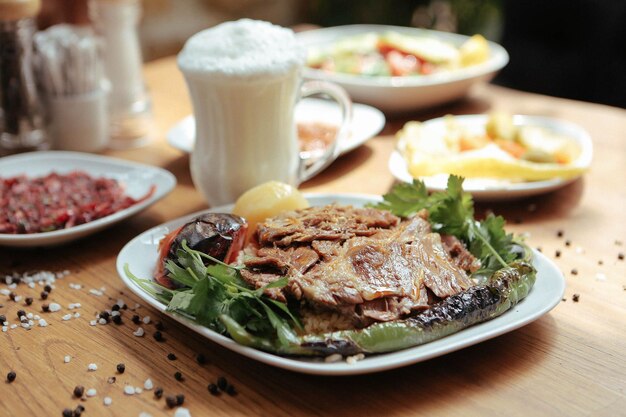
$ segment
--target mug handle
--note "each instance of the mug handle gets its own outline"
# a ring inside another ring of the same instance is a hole
[[[300,161],[298,177],[299,184],[313,177],[330,165],[339,155],[340,149],[338,145],[349,137],[352,119],[352,102],[345,90],[341,87],[335,84],[323,81],[307,81],[302,84],[301,89],[301,98],[318,94],[324,94],[329,96],[339,104],[342,117],[342,122],[334,140],[325,152],[311,164],[307,165],[310,159],[300,156]]]

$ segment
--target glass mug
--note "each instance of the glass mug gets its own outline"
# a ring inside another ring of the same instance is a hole
[[[186,43],[178,58],[178,65],[185,78],[192,102],[196,128],[196,139],[190,162],[192,180],[209,204],[215,206],[234,202],[244,191],[267,181],[274,180],[296,185],[312,177],[330,164],[339,154],[338,143],[348,136],[351,120],[351,101],[343,89],[337,85],[320,81],[302,82],[302,69],[305,63],[306,51],[298,44],[292,31],[266,22],[244,19],[237,21],[224,23],[194,35]],[[325,94],[338,102],[342,113],[342,122],[335,140],[320,158],[313,160],[301,158],[293,109],[300,98],[316,94]]]

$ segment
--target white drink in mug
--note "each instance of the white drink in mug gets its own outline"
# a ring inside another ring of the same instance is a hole
[[[194,184],[211,205],[227,204],[234,201],[249,188],[270,180],[276,180],[295,185],[317,173],[337,157],[337,143],[347,132],[350,120],[350,100],[341,88],[330,83],[310,82],[302,84],[301,71],[306,59],[306,51],[297,41],[292,31],[266,22],[243,19],[238,21],[224,23],[196,34],[188,40],[178,58],[178,64],[185,77],[192,101],[196,126],[196,141],[191,157],[191,173]],[[323,157],[311,164],[305,164],[300,156],[293,109],[300,97],[318,93],[327,94],[339,102],[344,117],[337,139]]]

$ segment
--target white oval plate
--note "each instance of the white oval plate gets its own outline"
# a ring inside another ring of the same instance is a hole
[[[353,110],[352,125],[349,137],[338,144],[341,155],[360,146],[380,132],[385,124],[385,116],[381,111],[373,107],[360,104],[353,104]],[[296,107],[295,116],[296,122],[316,122],[339,125],[341,121],[341,113],[338,105],[333,101],[311,98],[302,100]],[[189,115],[177,123],[168,131],[167,136],[168,143],[173,147],[188,153],[193,150],[195,139],[195,121],[193,115]]]
[[[136,199],[146,195],[152,185],[156,186],[154,193],[147,199],[134,205],[105,217],[90,222],[65,229],[39,233],[27,234],[0,234],[0,245],[16,247],[31,247],[57,245],[81,238],[106,228],[142,211],[168,194],[176,184],[176,178],[169,172],[163,169],[138,163],[92,154],[76,152],[52,151],[39,151],[0,158],[0,171],[2,178],[6,178],[21,175],[32,177],[44,176],[52,172],[67,173],[78,170],[83,171],[94,177],[104,177],[116,179],[124,186],[127,195]]]
[[[512,182],[504,180],[473,178],[469,178],[464,181],[463,189],[472,194],[475,200],[484,201],[497,201],[521,198],[549,192],[565,186],[577,178],[565,180],[557,179],[529,182]],[[513,119],[515,126],[537,126],[569,137],[581,147],[581,156],[571,164],[587,168],[591,165],[593,154],[593,146],[592,141],[588,133],[578,125],[564,121],[546,117],[537,116],[515,115]],[[413,178],[409,172],[406,161],[398,151],[394,150],[388,162],[388,167],[393,176],[400,181],[407,182],[412,182]],[[484,133],[488,115],[462,115],[464,116],[453,116],[460,126],[472,133],[477,134]],[[429,120],[423,123],[425,135],[440,136],[445,135],[447,129],[444,117]],[[441,174],[430,177],[421,177],[430,191],[446,190],[448,174]]]
[[[306,79],[313,79],[329,81],[341,85],[350,95],[353,101],[372,105],[386,112],[402,112],[419,110],[442,104],[465,96],[472,85],[478,82],[488,81],[494,77],[496,73],[508,63],[508,54],[503,47],[493,42],[489,42],[490,56],[486,62],[473,66],[452,71],[413,77],[367,76],[325,72],[317,69],[305,68],[303,73]],[[342,38],[369,32],[381,33],[391,31],[411,36],[436,38],[457,46],[461,45],[470,37],[462,35],[416,28],[380,25],[347,25],[300,32],[295,35],[305,47],[322,47],[330,46]]]
[[[401,367],[442,355],[492,338],[523,326],[547,313],[559,303],[564,292],[565,282],[561,273],[553,263],[540,253],[534,252],[534,265],[538,271],[536,283],[528,296],[512,310],[492,320],[471,327],[454,334],[427,344],[391,353],[374,355],[352,364],[345,362],[326,363],[321,360],[301,359],[278,356],[241,345],[230,339],[174,313],[166,311],[165,306],[154,299],[125,275],[123,265],[128,264],[132,273],[141,278],[151,278],[157,261],[157,244],[163,236],[199,214],[195,213],[166,223],[148,230],[131,240],[120,252],[117,259],[117,271],[124,283],[136,294],[148,304],[217,344],[245,356],[273,366],[297,372],[325,375],[346,375],[370,373]],[[312,194],[306,196],[312,205],[326,205],[334,202],[347,205],[361,206],[367,203],[381,201],[380,197],[361,195],[337,194]],[[215,212],[231,212],[232,205],[209,210]]]

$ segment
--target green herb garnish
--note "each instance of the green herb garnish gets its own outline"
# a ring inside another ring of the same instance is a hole
[[[388,193],[383,196],[383,201],[371,207],[387,210],[401,217],[408,217],[424,209],[428,211],[428,218],[434,232],[453,235],[463,241],[471,253],[481,261],[481,268],[472,275],[476,277],[489,277],[496,271],[507,266],[520,256],[519,243],[514,241],[512,234],[507,234],[504,229],[505,220],[500,216],[490,214],[482,221],[475,220],[473,202],[470,194],[463,192],[462,186],[464,179],[458,176],[450,175],[448,181],[446,191],[429,194],[423,181],[415,180],[411,184],[405,183],[397,185]]]
[[[166,265],[169,278],[183,287],[176,289],[171,289],[164,287],[153,281],[139,278],[132,274],[127,264],[124,271],[134,282],[156,299],[167,305],[167,309],[185,316],[204,326],[222,334],[228,333],[223,319],[227,317],[230,322],[234,321],[246,331],[248,336],[270,341],[280,347],[285,347],[297,339],[293,328],[301,328],[301,324],[286,304],[272,299],[263,294],[265,289],[282,288],[287,284],[287,277],[282,278],[260,289],[251,289],[241,278],[238,267],[228,265],[201,252],[190,249],[184,241],[177,253],[177,262],[168,261]],[[211,260],[214,264],[205,267],[203,258]]]

